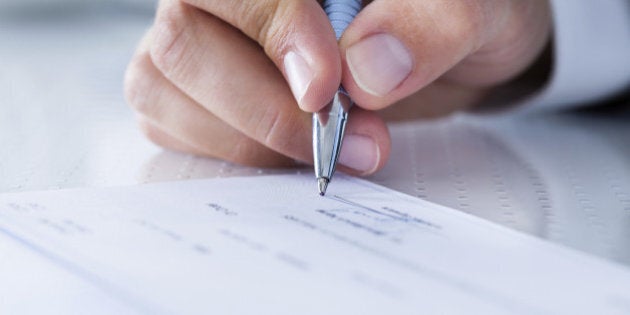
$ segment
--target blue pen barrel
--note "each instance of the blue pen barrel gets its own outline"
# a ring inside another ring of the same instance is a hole
[[[323,7],[335,32],[337,40],[339,40],[343,33],[361,9],[362,7],[362,0],[326,0]]]
[[[341,86],[333,98],[328,105],[318,112],[313,114],[313,146],[315,174],[318,182],[318,186],[319,194],[323,196],[325,194],[328,184],[332,179],[340,153],[348,117],[348,113],[353,104],[349,96]],[[325,0],[323,7],[336,34],[337,41],[339,39],[361,9],[362,5],[362,0]]]

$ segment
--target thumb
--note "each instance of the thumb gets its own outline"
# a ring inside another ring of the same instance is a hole
[[[478,85],[489,86],[508,80],[522,71],[544,48],[550,23],[536,23],[531,17],[545,17],[548,1],[540,0],[527,1],[513,0],[474,0],[470,1],[450,0],[375,0],[363,10],[345,32],[340,44],[343,69],[343,85],[359,106],[370,110],[381,109],[417,92],[448,72],[445,78],[451,82],[472,86]]]

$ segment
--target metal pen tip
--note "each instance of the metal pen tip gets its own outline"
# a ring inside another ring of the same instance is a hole
[[[324,196],[326,192],[327,187],[329,182],[329,179],[324,177],[321,177],[317,179],[318,181],[318,187],[320,196]]]

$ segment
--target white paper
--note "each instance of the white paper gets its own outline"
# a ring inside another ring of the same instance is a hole
[[[342,176],[335,178],[326,197],[317,196],[313,176],[291,175],[176,182],[138,186],[8,194],[0,195],[0,244],[5,244],[6,257],[25,256],[23,265],[14,263],[0,270],[0,313],[92,313],[96,309],[102,313],[193,314],[607,314],[630,314],[630,269],[528,236],[468,215],[356,179]],[[37,295],[24,290],[13,291],[28,275]]]

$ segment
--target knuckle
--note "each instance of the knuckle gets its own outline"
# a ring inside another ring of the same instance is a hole
[[[444,23],[443,34],[445,36],[452,41],[459,42],[464,41],[475,40],[479,38],[479,34],[484,30],[484,18],[486,14],[485,9],[478,1],[458,1],[451,4],[448,9],[450,13],[451,18],[448,19],[448,23]]]
[[[293,112],[278,110],[271,110],[263,116],[264,118],[258,120],[256,129],[257,139],[265,146],[279,153],[290,156],[299,156],[305,149],[304,144],[309,142],[304,142],[305,137],[310,129],[309,125],[310,119],[310,115],[302,112]]]
[[[266,17],[259,30],[258,36],[259,42],[264,49],[267,55],[272,56],[278,56],[285,48],[289,42],[289,35],[291,31],[291,27],[286,27],[296,24],[292,21],[294,15],[289,12],[294,12],[298,9],[291,7],[296,5],[298,1],[275,1],[276,4],[270,8],[266,15]]]
[[[139,118],[137,123],[140,130],[145,137],[153,143],[159,146],[165,147],[165,142],[162,136],[162,132],[159,130],[145,118]]]
[[[251,35],[255,36],[259,34],[261,30],[267,27],[271,22],[278,6],[278,1],[259,1],[254,4],[243,1],[241,4],[242,16],[243,18],[239,20],[242,24],[240,29],[245,29]]]
[[[240,1],[236,9],[230,10],[231,14],[228,18],[235,26],[260,44],[268,55],[273,56],[278,54],[287,44],[287,30],[290,30],[293,24],[294,16],[289,12],[294,12],[300,1],[290,0],[268,0],[264,1]],[[235,6],[231,2],[228,6]]]
[[[256,147],[256,143],[249,138],[245,137],[241,137],[237,140],[236,140],[232,148],[226,152],[225,159],[234,163],[240,164],[242,165],[253,166],[257,164],[258,151]]]
[[[184,56],[187,50],[186,47],[190,39],[187,29],[191,15],[188,8],[178,2],[166,5],[157,15],[153,29],[153,40],[150,47],[150,55],[153,62],[165,75],[172,73],[180,66],[181,62],[185,60]]]
[[[283,131],[287,131],[283,126],[283,122],[286,121],[282,116],[283,116],[279,111],[269,109],[262,117],[257,120],[256,134],[260,135],[260,138],[263,144],[264,145],[271,148],[282,148],[282,144],[281,139],[285,138],[286,134],[283,133]]]
[[[261,34],[264,34],[266,29],[270,27],[277,14],[277,12],[281,6],[281,0],[269,0],[267,1],[240,1],[235,9],[229,11],[231,15],[227,20],[234,21],[235,26],[248,35],[248,36],[257,40],[261,39]],[[227,6],[235,6],[232,3]]]
[[[269,112],[259,116],[253,117],[247,123],[253,127],[254,138],[244,135],[239,136],[237,140],[234,140],[224,158],[228,160],[239,164],[253,166],[261,165],[265,161],[276,160],[274,159],[281,155],[277,152],[283,152],[288,146],[286,142],[289,137],[284,133],[289,131],[286,126],[283,115],[277,111],[269,110]]]
[[[152,112],[151,95],[156,91],[155,84],[155,74],[151,73],[149,70],[152,65],[148,54],[144,53],[134,57],[130,63],[126,71],[124,81],[124,92],[125,98],[130,107],[139,113],[148,115]]]
[[[265,51],[270,56],[276,56],[286,47],[287,41],[287,34],[291,32],[299,18],[299,12],[306,2],[312,0],[264,0],[234,1],[204,0],[205,7],[213,7],[212,13],[224,20],[258,43]],[[198,3],[203,2],[200,0],[185,0],[194,3]],[[300,12],[303,14],[310,14],[310,12]]]

